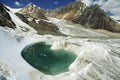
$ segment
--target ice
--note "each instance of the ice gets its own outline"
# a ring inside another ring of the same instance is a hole
[[[17,33],[16,32],[7,30],[0,28],[0,36],[3,36],[1,37],[0,38],[0,46],[1,44],[0,51],[0,62],[5,64],[9,66],[13,71],[15,71],[17,78],[17,80],[22,80],[24,78],[26,80],[31,80],[27,78],[30,78],[26,76],[28,76],[27,72],[28,74],[29,70],[33,69],[34,71],[34,68],[33,68],[27,63],[25,61],[21,56],[21,50],[27,45],[33,42],[34,41],[30,38],[25,39],[27,38],[25,38],[21,41],[19,42],[16,38],[15,36],[17,36]]]
[[[105,36],[105,35],[95,32],[91,30],[86,29],[79,27],[73,25],[67,24],[65,20],[62,20],[53,18],[49,18],[51,22],[55,23],[57,25],[61,32],[63,32],[65,34],[70,35],[67,37],[60,36],[44,35],[40,35],[36,34],[36,31],[28,25],[21,21],[14,13],[10,12],[9,13],[12,19],[16,25],[17,29],[14,29],[16,30],[6,27],[4,28],[0,26],[0,52],[0,63],[4,63],[0,65],[0,66],[4,64],[8,65],[8,67],[15,73],[11,76],[15,76],[16,80],[63,80],[119,80],[120,78],[119,73],[120,75],[120,40],[118,37],[117,39],[101,38],[96,39],[94,38],[88,38],[72,37],[73,36],[90,36],[94,37],[99,36]],[[35,43],[37,42],[45,42],[52,45],[51,49],[62,49],[74,52],[78,56],[75,60],[69,67],[69,71],[57,75],[51,76],[53,75],[47,75],[42,73],[31,66],[23,59],[21,55],[21,50],[22,52],[23,48],[30,44]],[[31,31],[26,32],[21,30],[22,28],[24,29],[27,28]],[[8,70],[8,72],[12,72],[10,71]]]
[[[80,37],[78,36],[86,37],[90,37],[88,36],[95,37],[107,37],[107,36],[101,33],[98,33],[93,31],[89,29],[86,29],[80,26],[77,26],[72,24],[68,24],[66,20],[59,19],[53,18],[49,18],[51,17],[47,18],[53,23],[57,25],[59,29],[59,31],[63,33],[64,34],[71,36],[75,36]]]
[[[23,8],[12,8],[8,6],[4,5],[14,13],[18,12]]]
[[[14,14],[13,12],[9,11],[8,12],[12,20],[16,25],[17,29],[16,30],[20,32],[26,31],[26,32],[30,31],[29,32],[33,33],[37,33],[37,31],[36,31],[31,27],[27,24],[25,23]],[[28,30],[29,31],[27,31],[27,30]]]

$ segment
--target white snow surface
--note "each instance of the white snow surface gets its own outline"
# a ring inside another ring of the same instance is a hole
[[[11,30],[7,30],[0,28],[0,37],[1,35],[0,40],[0,46],[1,44],[0,51],[0,62],[7,65],[14,71],[15,71],[15,74],[17,78],[17,80],[21,80],[26,79],[24,80],[29,80],[31,79],[27,79],[30,77],[26,77],[29,75],[25,73],[28,73],[30,69],[34,69],[30,66],[29,66],[21,56],[21,50],[27,45],[33,42],[33,40],[30,40],[32,39],[28,37],[26,40],[25,37],[16,33],[15,31]]]
[[[0,80],[4,80],[4,78],[8,80],[16,80],[16,79],[12,70],[9,69],[8,66],[0,63]]]
[[[14,13],[18,12],[23,8],[12,8],[8,6],[4,5]]]
[[[105,80],[119,80],[120,78],[119,76],[120,72],[120,39],[93,39],[89,38],[85,39],[69,37],[63,37],[48,35],[38,35],[36,34],[32,35],[26,34],[28,35],[21,33],[17,33],[15,30],[9,29],[0,28],[0,36],[0,46],[1,44],[0,51],[1,51],[0,56],[0,62],[5,64],[8,65],[9,68],[15,72],[16,80],[31,80],[31,79],[31,76],[29,75],[33,70],[33,73],[37,70],[30,66],[21,56],[21,52],[23,48],[29,44],[40,41],[44,41],[47,43],[52,45],[51,49],[63,49],[71,51],[78,55],[78,56],[74,62],[70,65],[69,70],[68,72],[62,73],[54,76],[41,73],[38,73],[31,75],[35,77],[33,78],[32,79],[33,80],[75,80],[85,80],[83,79],[90,80],[96,80],[100,79]]]
[[[93,3],[92,2],[91,0],[76,0],[78,3],[79,1],[82,2],[88,6],[89,6]]]
[[[9,11],[8,12],[12,20],[15,24],[17,28],[15,29],[19,32],[23,32],[24,31],[32,33],[37,33],[37,31],[35,30],[27,24],[25,23],[14,14],[13,12]]]
[[[16,30],[12,30],[14,29],[0,27],[0,53],[0,64],[1,62],[0,67],[2,66],[4,68],[0,68],[0,75],[9,74],[4,77],[8,78],[6,77],[10,78],[6,80],[9,80],[19,80],[119,80],[120,78],[119,73],[120,75],[120,39],[111,39],[103,38],[99,39],[85,38],[84,39],[75,37],[64,37],[60,36],[44,35],[39,35],[35,33],[36,31],[29,26],[23,22],[16,16],[11,12],[9,12],[10,15],[15,24],[16,24],[17,28]],[[31,66],[23,59],[21,55],[21,50],[22,52],[23,48],[30,44],[37,42],[43,42],[43,41],[47,43],[52,45],[51,49],[62,49],[71,51],[77,54],[77,58],[75,60],[69,67],[69,71],[56,75],[47,75],[37,71],[36,69]],[[54,18],[50,18],[51,22],[55,23],[57,25],[61,32],[74,36],[84,35],[85,36],[103,36],[102,34],[94,32],[90,30],[86,30],[86,29],[73,26],[66,23],[65,20],[59,20]],[[21,27],[30,29],[30,31],[26,32],[22,31],[20,25]],[[8,65],[7,70],[3,64]],[[1,70],[1,69],[5,69],[5,70]],[[80,29],[80,33],[79,31]]]
[[[71,36],[76,36],[89,37],[89,36],[92,37],[103,37],[101,36],[106,37],[104,36],[108,37],[107,36],[101,33],[98,33],[93,31],[89,29],[86,29],[80,26],[72,25],[68,24],[66,21],[66,20],[59,19],[53,18],[49,18],[51,17],[47,18],[53,23],[57,25],[59,29],[59,31],[63,33],[64,34]]]

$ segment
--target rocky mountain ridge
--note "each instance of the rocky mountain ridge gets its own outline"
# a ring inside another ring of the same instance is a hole
[[[6,27],[7,26],[14,29],[15,27],[16,29],[15,25],[7,11],[11,11],[1,3],[0,4],[0,26]]]
[[[30,3],[23,8],[17,13],[16,14],[20,19],[32,27],[36,30],[38,31],[38,33],[43,35],[44,34],[60,35],[61,35],[63,34],[59,32],[56,25],[52,23],[50,23],[46,16],[43,14],[47,11],[45,10],[44,9],[37,6],[31,3]]]
[[[14,29],[19,27],[21,30],[27,32],[25,31],[29,31],[29,29],[25,27],[28,26],[29,26],[35,29],[38,33],[39,34],[43,35],[44,34],[60,35],[64,35],[57,30],[59,30],[55,24],[49,22],[49,19],[48,21],[47,17],[44,16],[40,10],[41,10],[41,9],[33,4],[29,3],[31,4],[29,4],[25,7],[20,10],[20,12],[15,13],[15,14],[6,7],[5,8],[4,4],[1,3],[0,6],[0,26],[5,27],[13,28]],[[17,21],[21,20],[20,21],[20,22]],[[12,20],[14,19],[15,21]],[[24,30],[23,28],[24,26]],[[21,24],[18,24],[19,23]],[[26,25],[23,25],[24,24]]]
[[[120,32],[120,24],[119,24],[111,18],[109,18],[111,17],[107,15],[104,10],[103,10],[96,4],[90,7],[84,8],[86,9],[82,12],[81,16],[80,14],[78,18],[77,16],[77,18],[73,20],[73,22],[78,23],[88,28],[97,29],[102,29],[107,30],[113,32]]]
[[[79,16],[86,7],[86,5],[84,3],[80,2],[73,2],[75,3],[70,3],[65,6],[58,8],[57,8],[54,10],[50,10],[46,12],[46,16],[51,17],[62,19],[71,20]]]
[[[41,8],[31,3],[28,4],[19,11],[20,13],[27,17],[30,17],[38,19],[43,19],[47,20],[47,16],[46,18],[44,14],[43,15],[44,10]]]
[[[120,24],[119,24],[107,15],[104,10],[102,10],[98,5],[90,6],[92,7],[87,7],[84,3],[80,2],[73,2],[75,3],[71,3],[65,6],[58,8],[54,10],[46,10],[42,8],[40,8],[35,5],[31,3],[30,3],[23,8],[18,12],[16,14],[21,20],[27,24],[32,27],[36,30],[37,30],[39,34],[48,34],[57,35],[61,35],[60,31],[59,33],[59,28],[53,23],[50,22],[47,17],[52,17],[62,19],[68,20],[73,22],[73,23],[82,25],[84,28],[97,29],[101,29],[113,32],[120,32]],[[14,28],[14,23],[12,24],[13,26]],[[8,26],[10,26],[9,24]]]

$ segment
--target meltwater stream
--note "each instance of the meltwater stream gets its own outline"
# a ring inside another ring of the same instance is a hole
[[[44,42],[40,42],[38,43],[32,44],[24,48],[21,54],[22,56],[29,64],[37,69],[42,72],[46,74],[54,75],[64,72],[68,71],[68,68],[73,61],[74,61],[77,56],[78,55],[76,55],[73,53],[69,51],[61,50],[53,50],[51,49],[51,45],[47,44]]]

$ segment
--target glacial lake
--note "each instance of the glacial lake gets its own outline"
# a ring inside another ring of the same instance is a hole
[[[23,51],[21,53],[22,57],[32,66],[42,72],[46,74],[52,75],[56,75],[60,73],[68,71],[68,68],[72,62],[76,59],[77,55],[72,52],[64,50],[60,49],[62,50],[55,50],[51,49],[51,45],[47,44],[44,42],[39,42],[37,43],[36,43],[29,45],[23,49]]]

